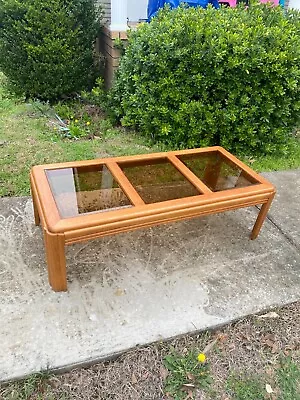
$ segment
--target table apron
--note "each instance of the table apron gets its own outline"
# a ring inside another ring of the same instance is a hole
[[[164,213],[154,214],[126,220],[103,224],[96,226],[78,229],[64,232],[66,245],[84,241],[101,237],[118,233],[125,232],[171,222],[173,222],[193,218],[198,216],[214,214],[232,210],[266,203],[275,192],[270,192],[270,193],[238,198],[239,199],[231,199],[213,203],[196,206],[188,208],[170,211]]]

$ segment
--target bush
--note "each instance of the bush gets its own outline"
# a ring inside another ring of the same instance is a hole
[[[14,87],[15,91],[25,93],[27,97],[35,97],[45,100],[52,100],[91,87],[95,79],[97,67],[94,60],[94,43],[99,27],[99,15],[94,0],[0,0],[0,67]]]
[[[289,11],[285,14],[280,7],[254,3],[248,10],[242,5],[235,8],[208,9],[196,8],[179,8],[175,10],[164,10],[149,24],[143,24],[136,31],[132,32],[113,87],[109,97],[113,116],[125,126],[136,128],[156,140],[176,148],[219,145],[237,153],[269,153],[275,150],[282,149],[299,117],[300,101],[299,81],[300,75],[300,13]]]

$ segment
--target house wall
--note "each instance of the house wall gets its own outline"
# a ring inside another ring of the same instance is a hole
[[[148,0],[142,0],[136,1],[138,0],[127,0],[128,13],[128,17],[129,21],[138,22],[138,21],[147,19],[147,10]]]
[[[300,0],[289,0],[289,8],[292,8],[300,10]]]
[[[127,16],[129,21],[136,22],[147,19],[147,10],[148,0],[127,0]],[[98,0],[98,5],[99,3],[102,7],[104,11],[104,22],[110,22],[111,16],[111,1],[109,0]]]

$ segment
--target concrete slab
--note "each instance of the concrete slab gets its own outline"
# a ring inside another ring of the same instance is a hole
[[[288,171],[264,173],[264,176],[272,182],[277,187],[277,193],[271,208],[269,215],[269,217],[282,231],[298,248],[300,251],[300,170],[291,170]]]
[[[5,198],[0,201],[0,381],[16,378],[47,368],[57,369],[103,359],[137,345],[164,339],[189,332],[210,328],[275,305],[282,305],[300,299],[300,252],[271,222],[267,221],[259,238],[252,242],[248,238],[257,214],[256,207],[118,235],[68,247],[67,254],[69,289],[68,293],[53,293],[48,285],[41,230],[33,225],[33,214],[31,200],[27,198]]]

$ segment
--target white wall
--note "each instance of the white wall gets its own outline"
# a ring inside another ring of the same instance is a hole
[[[128,17],[129,21],[133,21],[136,22],[140,20],[141,19],[147,19],[147,10],[148,0],[127,0],[128,2]]]
[[[289,6],[287,7],[291,8],[300,9],[300,0],[289,0]]]

